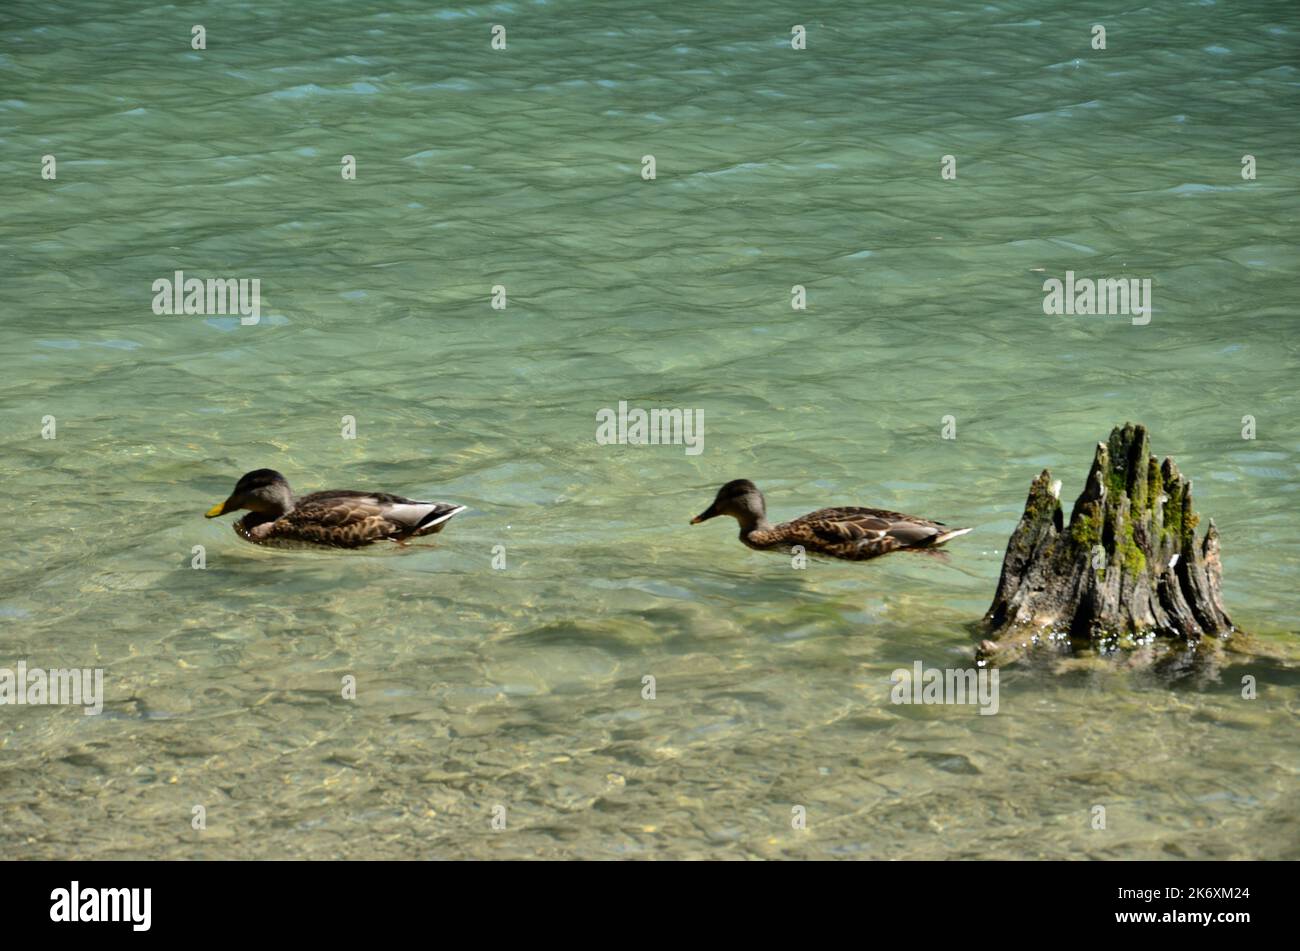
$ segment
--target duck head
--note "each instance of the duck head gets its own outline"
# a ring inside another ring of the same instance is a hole
[[[247,473],[239,479],[233,491],[224,502],[214,506],[204,514],[208,518],[214,518],[237,510],[244,509],[267,516],[278,517],[292,510],[294,506],[293,494],[285,477],[277,471],[269,469],[259,469]]]
[[[736,519],[745,531],[766,524],[765,500],[758,488],[749,480],[741,479],[729,482],[720,488],[712,504],[704,511],[691,520],[692,525],[700,523],[721,515],[727,515]]]

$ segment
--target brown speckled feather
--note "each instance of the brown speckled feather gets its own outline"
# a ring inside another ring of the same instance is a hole
[[[408,538],[439,533],[446,521],[422,529],[395,514],[405,511],[400,506],[437,506],[432,517],[456,513],[464,507],[443,503],[426,503],[387,493],[340,490],[330,490],[307,495],[297,500],[294,509],[276,520],[265,520],[253,513],[236,523],[238,532],[248,540],[265,544],[304,543],[354,549],[384,539],[402,541]]]
[[[945,531],[944,524],[892,511],[858,507],[839,507],[823,509],[767,529],[756,529],[744,538],[745,543],[757,549],[787,548],[800,544],[807,552],[850,560],[864,560],[902,549],[927,547]]]

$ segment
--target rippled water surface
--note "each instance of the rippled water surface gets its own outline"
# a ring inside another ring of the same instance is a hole
[[[441,7],[412,2],[143,4],[106,0],[13,6],[0,19],[1,514],[0,665],[103,667],[108,702],[101,717],[57,707],[0,707],[0,852],[23,857],[1300,857],[1295,726],[1300,711],[1297,346],[1297,6],[1284,2],[857,4],[523,2]],[[1098,438],[1130,418],[1195,478],[1197,506],[1223,533],[1226,606],[1261,648],[1200,683],[1172,684],[1105,665],[1064,674],[1026,666],[1002,671],[999,711],[889,703],[894,668],[965,666],[1032,476],[1050,466],[1074,499]],[[277,552],[251,547],[204,513],[246,469],[279,468],[298,489],[375,488],[470,505],[431,546],[358,553]],[[976,527],[948,557],[808,565],[743,549],[730,522],[687,526],[724,480],[753,478],[779,519],[831,504],[876,504]],[[1043,315],[1043,280],[1065,274],[1152,279],[1152,321]],[[174,273],[261,280],[262,319],[154,315],[151,283]],[[703,410],[705,447],[597,445],[594,414],[619,402]],[[1090,48],[1094,22],[1107,26],[1107,50]],[[507,27],[507,49],[491,50],[491,25]],[[206,26],[207,50],[189,48],[194,23]],[[807,27],[807,50],[789,48],[794,24]],[[807,287],[808,310],[791,310],[794,284]],[[1242,676],[1257,678],[1258,700],[1241,699]],[[341,178],[341,156],[356,156],[357,180]]]

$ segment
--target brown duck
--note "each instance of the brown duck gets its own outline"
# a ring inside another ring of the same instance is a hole
[[[242,508],[250,512],[235,523],[235,531],[248,541],[260,544],[300,543],[355,549],[387,538],[402,545],[409,538],[439,533],[452,517],[465,510],[466,506],[443,502],[418,501],[387,493],[344,490],[326,490],[296,498],[283,474],[271,469],[257,469],[241,477],[228,499],[207,511],[205,516],[211,519]]]
[[[935,549],[953,538],[971,532],[970,528],[950,529],[942,523],[891,511],[860,507],[825,508],[790,521],[773,525],[767,520],[764,496],[752,482],[743,479],[731,481],[720,488],[713,503],[703,512],[690,521],[693,525],[721,515],[729,515],[740,523],[740,541],[752,549],[786,551],[800,545],[808,553],[849,560],[868,560],[894,551]]]

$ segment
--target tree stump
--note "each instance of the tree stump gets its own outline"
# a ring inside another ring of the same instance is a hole
[[[1195,538],[1199,519],[1193,510],[1191,484],[1168,457],[1160,466],[1151,454],[1146,427],[1127,423],[1111,432],[1108,443],[1099,443],[1085,486],[1074,505],[1068,526],[1064,526],[1059,490],[1047,469],[1033,481],[1020,522],[1008,542],[995,598],[983,621],[988,635],[977,653],[982,662],[1005,663],[1033,647],[1053,645],[1062,650],[1088,649],[1104,654],[1158,647],[1173,648],[1183,660],[1192,660],[1201,647],[1233,633],[1233,625],[1222,605],[1219,537],[1212,519],[1202,540]]]

